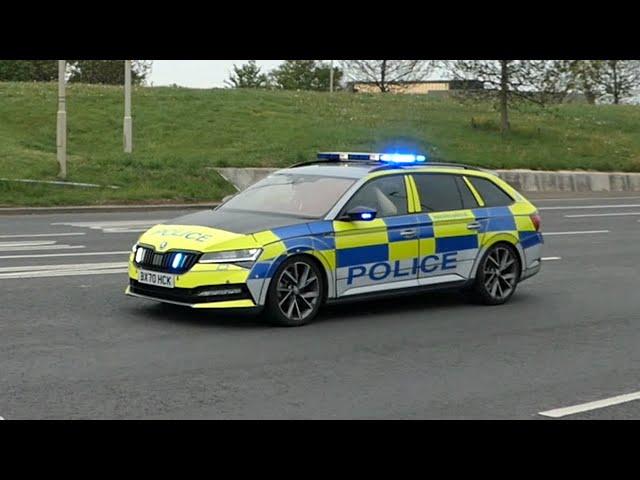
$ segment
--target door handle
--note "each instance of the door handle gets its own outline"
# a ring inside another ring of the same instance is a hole
[[[407,230],[402,230],[400,233],[401,236],[405,238],[411,238],[415,237],[417,232],[416,231],[415,229],[405,229]]]
[[[467,224],[467,228],[471,230],[479,230],[482,226],[480,222],[470,222],[472,223]]]

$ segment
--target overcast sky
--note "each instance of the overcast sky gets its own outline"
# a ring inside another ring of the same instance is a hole
[[[149,81],[153,86],[171,85],[175,84],[186,87],[197,88],[201,88],[224,87],[224,80],[227,79],[234,63],[239,65],[249,60],[153,60],[152,69]],[[279,64],[283,60],[257,60],[257,64],[266,72]]]

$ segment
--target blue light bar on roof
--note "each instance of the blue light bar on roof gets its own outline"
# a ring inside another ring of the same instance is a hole
[[[426,162],[426,156],[424,155],[391,153],[368,153],[346,152],[320,152],[317,156],[318,159],[326,160],[347,161],[369,161],[395,163],[407,163]]]
[[[384,162],[401,163],[409,163],[422,162],[426,161],[426,157],[424,155],[406,154],[397,154],[382,154],[379,159]]]

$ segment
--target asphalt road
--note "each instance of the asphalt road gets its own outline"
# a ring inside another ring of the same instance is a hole
[[[254,317],[183,310],[124,296],[126,254],[142,229],[156,221],[177,216],[183,212],[86,213],[0,217],[0,415],[6,419],[144,418],[179,419],[255,418],[370,419],[550,419],[549,411],[563,419],[640,418],[640,400],[624,397],[624,402],[610,407],[612,397],[639,392],[640,362],[640,196],[529,196],[541,209],[546,241],[542,273],[522,283],[509,304],[497,307],[473,306],[458,294],[435,294],[326,307],[317,322],[299,329],[271,328]],[[600,400],[595,408],[555,411]]]

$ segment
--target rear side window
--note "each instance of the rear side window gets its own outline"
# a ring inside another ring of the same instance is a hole
[[[413,176],[418,192],[423,213],[424,212],[432,212],[456,210],[463,209],[463,201],[454,175],[444,174],[414,174]]]
[[[491,181],[483,178],[469,176],[468,179],[483,199],[486,207],[490,207],[507,206],[513,204],[514,200],[505,192],[499,187]]]
[[[456,176],[456,180],[459,191],[462,198],[463,206],[466,209],[471,209],[478,208],[479,205],[476,199],[466,183],[461,176]]]

